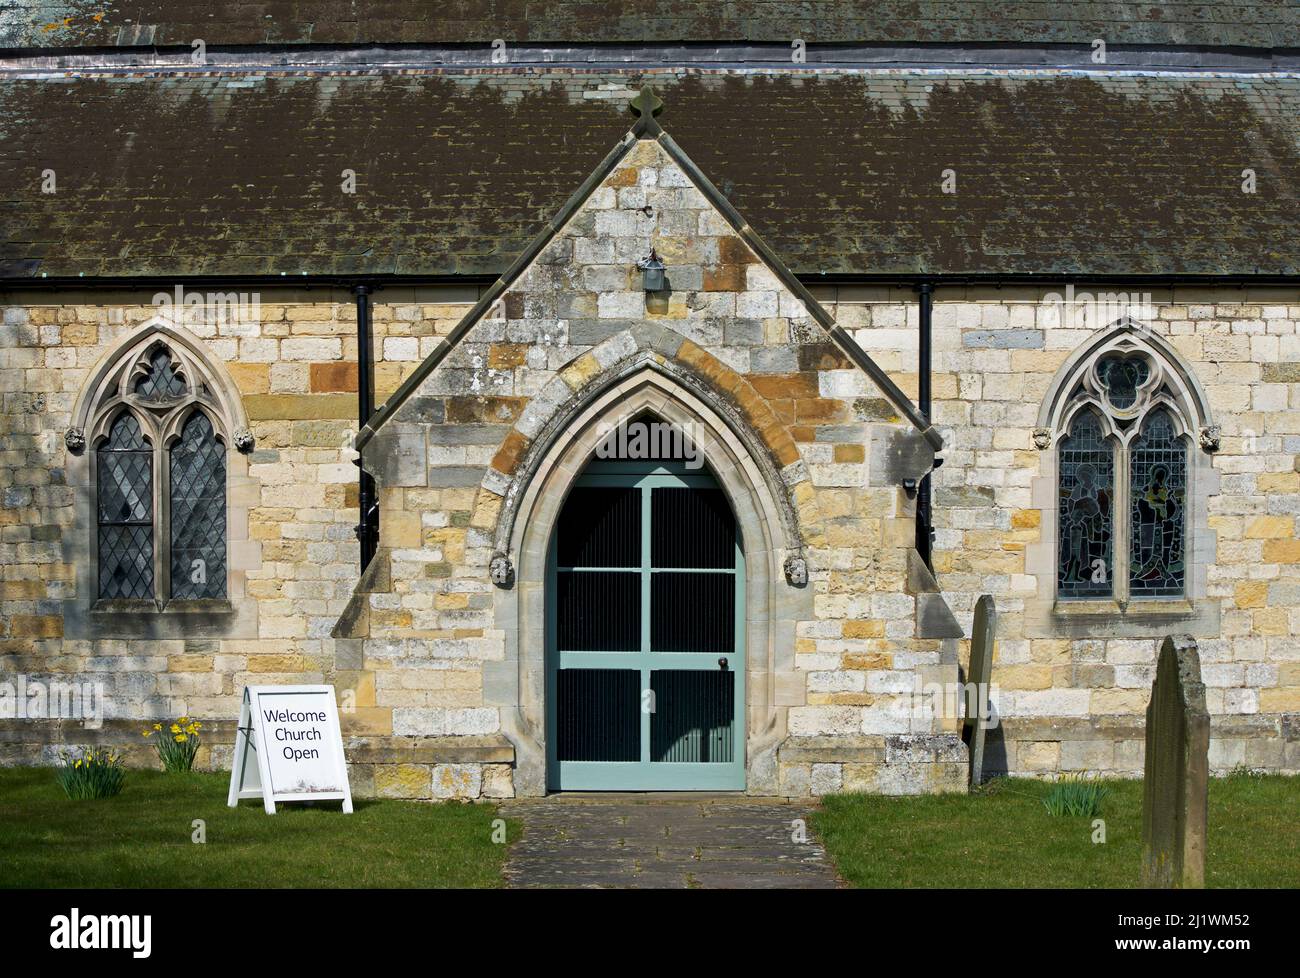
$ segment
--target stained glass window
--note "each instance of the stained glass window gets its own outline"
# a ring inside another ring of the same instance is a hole
[[[1114,448],[1103,436],[1100,420],[1093,412],[1085,410],[1076,416],[1068,436],[1060,441],[1059,452],[1058,509],[1058,595],[1065,598],[1108,597],[1113,594],[1112,567]]]
[[[136,382],[135,393],[146,401],[159,402],[183,396],[187,392],[184,380],[174,369],[172,355],[165,347],[159,347],[150,355],[150,367],[146,375]]]
[[[1166,411],[1160,410],[1149,415],[1130,450],[1130,593],[1133,598],[1179,596],[1184,593],[1185,567],[1185,535],[1186,445],[1176,432],[1172,419]]]
[[[211,422],[202,412],[196,411],[183,426],[180,437],[170,450],[171,596],[178,599],[223,598],[226,588],[226,466],[224,446],[217,440]]]
[[[154,592],[153,556],[153,452],[135,417],[125,412],[111,426],[108,439],[97,452],[98,484],[97,488],[99,592],[101,598],[149,598]]]
[[[1140,357],[1129,357],[1111,356],[1102,360],[1098,367],[1098,375],[1106,389],[1109,402],[1115,408],[1125,410],[1133,406],[1136,401],[1138,388],[1150,377],[1150,365]]]

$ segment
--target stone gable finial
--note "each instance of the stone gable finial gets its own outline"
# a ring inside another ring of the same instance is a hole
[[[640,138],[653,137],[658,135],[662,131],[655,117],[662,109],[664,104],[662,100],[657,97],[649,85],[644,85],[637,96],[630,101],[629,109],[639,117],[632,131]]]
[[[630,109],[641,118],[652,118],[660,113],[664,105],[663,101],[656,96],[649,85],[644,85],[637,96],[630,101]]]

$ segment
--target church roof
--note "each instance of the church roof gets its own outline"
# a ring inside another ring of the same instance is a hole
[[[823,0],[630,0],[615,3],[602,0],[454,0],[436,3],[411,0],[241,0],[215,5],[209,0],[0,0],[0,46],[37,48],[166,45],[188,46],[197,37],[210,45],[408,43],[488,44],[499,37],[510,43],[547,42],[574,43],[780,41],[802,38],[811,43],[1088,43],[1102,37],[1108,44],[1209,45],[1264,47],[1295,46],[1300,29],[1300,12],[1293,0],[1236,0],[1226,3],[1179,0],[1164,3],[1024,0],[873,0],[869,3]]]
[[[499,276],[628,128],[627,99],[647,80],[665,102],[664,127],[797,275],[1173,275],[1300,275],[1300,76],[1163,73],[757,71],[670,69],[630,72],[514,68],[452,71],[78,73],[14,74],[0,82],[0,277],[264,275]],[[345,168],[356,173],[356,194],[341,191]],[[56,192],[42,193],[45,170],[55,171]]]

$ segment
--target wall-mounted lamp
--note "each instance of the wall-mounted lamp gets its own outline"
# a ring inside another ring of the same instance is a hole
[[[637,265],[643,272],[643,287],[646,292],[654,292],[663,291],[666,287],[665,265],[659,257],[653,247],[650,255],[640,260]]]

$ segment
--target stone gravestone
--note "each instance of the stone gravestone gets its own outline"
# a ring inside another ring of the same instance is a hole
[[[988,699],[988,693],[996,632],[997,613],[993,597],[986,594],[978,599],[974,616],[969,663],[966,678],[965,714],[961,739],[968,745],[969,759],[970,787],[977,787],[982,781],[985,739],[987,720],[991,715]]]
[[[1143,810],[1143,884],[1150,887],[1198,888],[1203,887],[1207,824],[1209,717],[1206,707],[1197,646],[1191,636],[1165,637],[1159,653],[1156,676],[1146,716],[1145,772]]]

